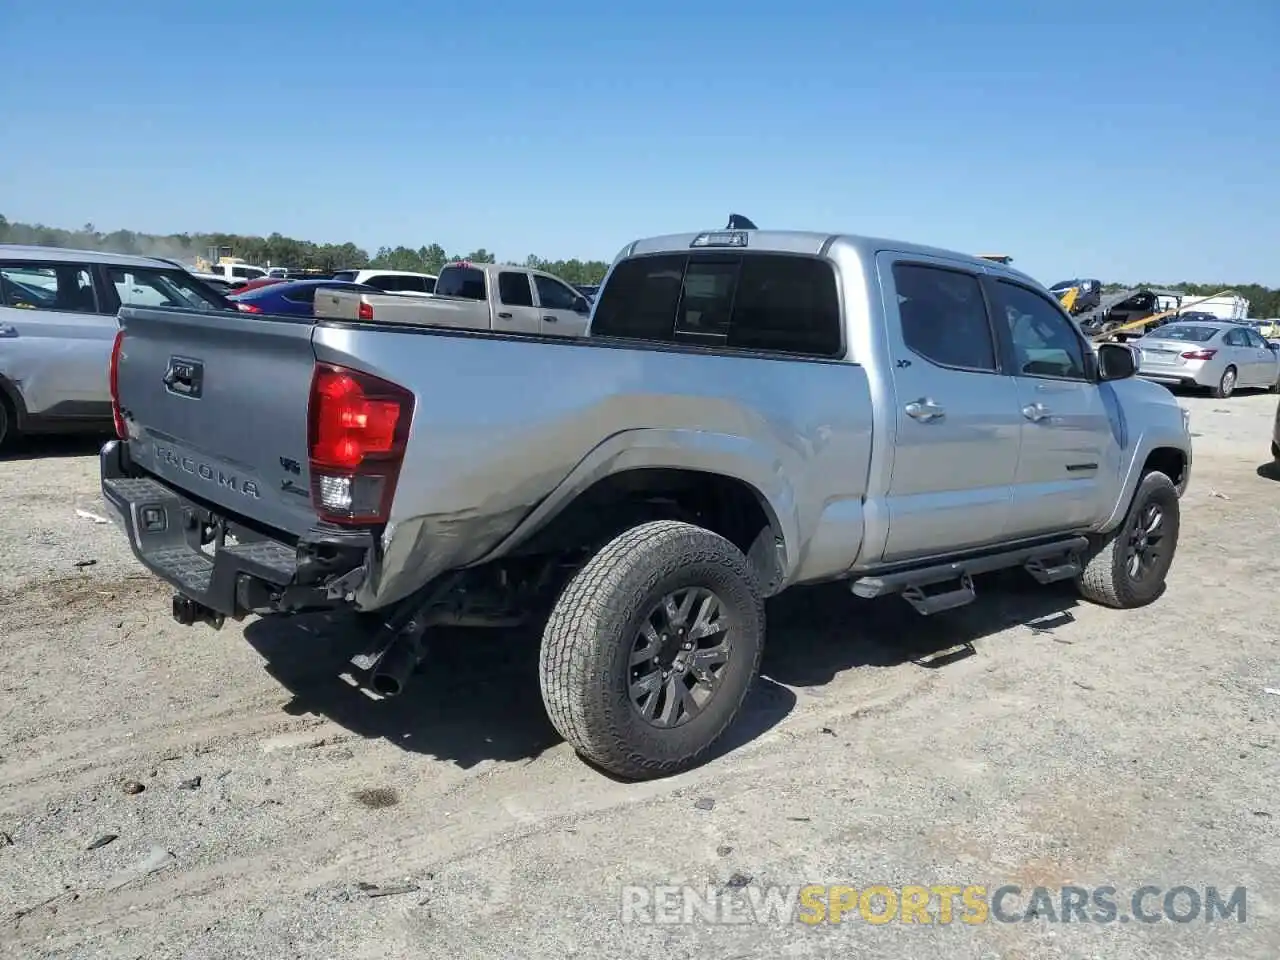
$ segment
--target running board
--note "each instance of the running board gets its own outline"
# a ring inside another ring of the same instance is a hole
[[[927,566],[893,569],[860,577],[852,582],[851,590],[856,596],[867,599],[899,593],[924,615],[964,606],[975,598],[972,576],[1022,565],[1039,583],[1046,584],[1077,577],[1082,569],[1079,555],[1088,548],[1089,541],[1083,535],[997,552],[973,555]],[[946,589],[930,591],[924,588],[946,585]]]

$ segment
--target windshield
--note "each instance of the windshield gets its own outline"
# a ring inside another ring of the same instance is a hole
[[[1212,327],[1183,324],[1171,324],[1161,328],[1153,337],[1164,340],[1174,340],[1192,342],[1206,342],[1214,337],[1219,332],[1218,328]]]
[[[1073,280],[1063,281],[1055,284],[1048,289],[1055,292],[1067,289],[1077,284],[1077,281]]]

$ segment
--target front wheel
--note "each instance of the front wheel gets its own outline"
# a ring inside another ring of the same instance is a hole
[[[1167,475],[1153,470],[1141,479],[1124,520],[1118,529],[1098,540],[1091,549],[1084,569],[1077,581],[1080,592],[1085,599],[1101,605],[1119,609],[1129,609],[1148,605],[1162,594],[1177,545],[1180,525],[1180,503],[1176,487]]]
[[[610,773],[630,779],[649,779],[678,772],[700,763],[735,718],[757,672],[763,648],[765,616],[759,588],[744,555],[729,541],[703,528],[676,521],[654,521],[631,528],[602,548],[569,583],[557,601],[543,634],[540,656],[540,682],[544,704],[552,724],[580,755]]]

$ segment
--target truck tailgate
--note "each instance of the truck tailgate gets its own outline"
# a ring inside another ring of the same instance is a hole
[[[314,365],[312,320],[225,313],[213,314],[166,308],[123,307],[120,316],[124,337],[118,368],[118,390],[121,409],[130,425],[130,456],[136,464],[171,485],[250,520],[296,534],[304,533],[318,518],[311,505],[308,463],[308,400]]]
[[[362,294],[356,291],[330,288],[317,289],[313,305],[314,318],[350,321],[359,320],[359,308],[362,301]]]

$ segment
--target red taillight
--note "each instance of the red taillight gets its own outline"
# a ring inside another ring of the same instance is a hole
[[[415,398],[408,390],[371,375],[334,365],[318,364],[314,372],[309,405],[309,452],[312,498],[317,511],[327,521],[348,524],[382,523],[386,521],[407,440]]]
[[[236,306],[239,311],[254,314],[259,314],[263,313],[263,309],[253,304],[237,301]]]
[[[1217,354],[1217,349],[1202,349],[1184,352],[1180,355],[1182,359],[1191,360],[1208,360],[1213,358]]]
[[[119,329],[115,335],[109,363],[109,387],[114,428],[118,439],[128,439],[127,427],[120,407],[118,382],[119,378],[119,364],[124,334],[123,329]]]
[[[364,321],[372,321],[374,318],[374,313],[372,305],[363,301],[359,304],[358,311],[358,319]]]

